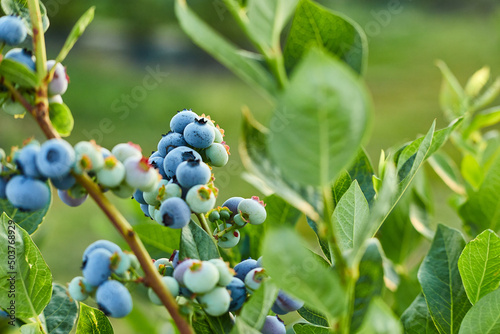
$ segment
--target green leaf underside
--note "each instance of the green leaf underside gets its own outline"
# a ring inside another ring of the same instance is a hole
[[[296,224],[302,213],[279,196],[273,194],[264,198],[264,202],[266,206],[267,217],[265,223],[267,227],[286,226],[292,227]]]
[[[113,334],[114,332],[110,322],[103,312],[88,306],[80,302],[80,311],[76,334],[87,334],[91,333],[106,334]]]
[[[430,250],[422,263],[418,272],[418,278],[431,315],[436,326],[440,333],[458,333],[461,321],[471,306],[462,283],[458,267],[458,260],[461,253],[465,246],[465,242],[460,232],[439,224]]]
[[[177,0],[175,9],[177,17],[183,30],[195,43],[241,78],[249,83],[262,89],[271,95],[274,95],[276,91],[276,83],[269,73],[259,64],[257,60],[246,57],[243,54],[237,47],[226,40],[198,17],[187,5],[186,0]]]
[[[296,334],[326,334],[330,333],[329,329],[327,327],[317,326],[312,324],[298,323],[294,325],[293,326],[293,330],[294,330]]]
[[[87,27],[92,21],[94,17],[95,7],[93,6],[86,11],[79,19],[75,24],[72,29],[65,42],[61,50],[56,58],[56,62],[62,62],[65,58],[76,42],[81,36],[83,34]]]
[[[371,239],[368,244],[365,252],[359,264],[359,277],[355,285],[354,298],[354,310],[351,322],[351,330],[355,332],[361,327],[364,319],[370,307],[370,304],[373,299],[381,294],[384,283],[383,257],[380,242],[376,239]]]
[[[269,151],[273,160],[286,177],[305,185],[324,186],[332,183],[343,169],[356,157],[371,117],[371,108],[365,87],[361,81],[345,65],[318,49],[311,49],[293,72],[288,86],[279,101],[270,123],[270,133],[268,139]],[[296,137],[306,133],[299,142]]]
[[[450,157],[445,154],[441,152],[437,152],[428,159],[429,163],[434,170],[448,187],[457,193],[461,194],[465,194],[465,190],[462,182],[458,168],[455,163]]]
[[[364,320],[363,325],[357,333],[358,334],[399,334],[403,333],[401,324],[399,320],[392,311],[387,305],[380,297],[375,297],[371,302],[367,313]]]
[[[52,275],[40,252],[31,239],[28,233],[16,224],[9,224],[9,218],[4,212],[0,219],[0,237],[2,246],[0,252],[0,258],[4,259],[0,265],[0,290],[5,291],[10,291],[10,283],[7,279],[15,275],[16,295],[16,316],[18,319],[25,320],[39,315],[50,301],[52,290]],[[0,307],[5,310],[10,304],[10,299],[7,292],[0,294]],[[15,245],[9,244],[9,234],[11,237],[15,229]],[[14,256],[15,265],[9,264],[7,260],[9,255]],[[11,226],[15,226],[14,230]]]
[[[470,193],[467,202],[461,207],[459,212],[467,225],[474,227],[474,231],[480,231],[489,228],[496,232],[500,229],[500,198],[498,195],[498,190],[500,187],[500,156],[498,156],[493,163],[486,175],[478,191]]]
[[[10,59],[3,59],[0,63],[0,75],[10,82],[17,84],[23,87],[30,88],[36,87],[39,82],[35,72],[24,65],[20,63]]]
[[[58,284],[53,284],[52,296],[49,303],[43,312],[45,318],[48,334],[66,334],[71,332],[76,322],[78,314],[78,308],[77,303],[68,296],[66,288]]]
[[[242,144],[240,146],[240,153],[242,161],[248,171],[253,173],[265,183],[269,188],[286,201],[315,221],[319,219],[319,212],[323,211],[322,206],[321,197],[317,189],[311,186],[304,186],[299,184],[292,179],[285,178],[280,170],[272,160],[267,147],[267,143],[268,130],[254,120],[249,111],[243,114]]]
[[[330,246],[325,236],[320,236],[317,223],[308,217],[306,217],[307,222],[309,226],[313,230],[317,237],[318,242],[322,251],[325,256],[330,262],[332,261],[331,257],[331,253]]]
[[[299,315],[306,320],[311,323],[319,326],[328,327],[328,321],[326,317],[322,314],[321,313],[306,306],[304,306],[298,310]]]
[[[40,329],[40,325],[37,323],[29,323],[21,326],[20,331],[21,334],[43,334],[42,330]]]
[[[148,252],[159,255],[155,257],[164,257],[172,254],[174,250],[178,250],[180,246],[181,230],[177,229],[173,229],[156,224],[142,224],[134,226],[134,230],[138,235],[148,251]]]
[[[309,0],[302,0],[298,6],[296,12],[285,48],[284,52],[285,58],[285,64],[288,70],[293,69],[300,61],[309,48],[313,47],[321,47],[332,56],[337,57],[349,65],[352,69],[358,73],[363,73],[366,66],[368,51],[366,36],[357,23],[345,16],[339,13],[331,11]]]
[[[261,286],[253,293],[251,297],[244,305],[241,312],[239,317],[247,324],[257,330],[260,330],[264,324],[266,318],[275,300],[278,293],[278,288],[272,284],[269,280],[263,282]]]
[[[496,290],[500,285],[500,239],[495,233],[490,230],[486,230],[473,240],[467,244],[458,261],[458,266],[467,295],[471,303],[475,304],[483,297],[492,291]]]
[[[264,266],[275,283],[286,292],[310,305],[312,305],[329,318],[334,318],[343,312],[346,307],[345,293],[341,286],[339,277],[337,273],[327,268],[301,244],[305,243],[296,233],[289,229],[285,228],[275,229],[268,232],[264,240],[262,256],[263,256]]]
[[[31,235],[37,230],[39,226],[43,221],[47,213],[51,203],[51,201],[43,208],[39,210],[33,211],[21,211],[13,206],[7,199],[0,199],[0,211],[5,213],[19,225]]]
[[[361,247],[364,240],[360,239],[360,235],[359,233],[362,229],[361,225],[366,224],[369,216],[369,207],[365,197],[357,181],[354,181],[341,199],[334,211],[332,218],[334,231],[337,236],[341,250],[345,251],[353,248],[354,247]]]
[[[498,289],[486,295],[473,306],[466,315],[462,322],[460,329],[459,334],[494,334],[500,332],[500,290]]]
[[[66,137],[70,135],[73,129],[74,125],[74,119],[72,114],[70,110],[66,104],[52,103],[49,106],[49,116],[52,124],[56,130],[62,137]]]
[[[211,259],[221,257],[214,242],[208,234],[198,225],[197,225],[192,219],[189,224],[182,229],[179,253],[180,260],[187,258],[203,260],[204,261]]]
[[[406,334],[435,334],[439,333],[434,324],[431,316],[429,312],[425,298],[422,293],[420,293],[402,315],[401,320]]]

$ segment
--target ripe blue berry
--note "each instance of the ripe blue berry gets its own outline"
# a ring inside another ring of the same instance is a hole
[[[8,179],[3,177],[0,177],[0,197],[1,199],[5,199],[6,197],[6,188],[8,181]]]
[[[55,65],[56,67],[53,76],[52,80],[48,83],[48,96],[61,95],[66,92],[68,86],[68,82],[69,82],[65,67],[60,63],[56,63],[55,60],[47,60],[47,70],[50,71]]]
[[[107,315],[115,318],[119,318],[124,317],[130,313],[132,309],[132,300],[131,296],[129,292],[125,286],[119,282],[114,280],[109,280],[100,285],[96,293],[96,298],[95,298],[100,310],[104,312]]]
[[[210,315],[215,317],[220,316],[227,312],[229,308],[230,302],[230,297],[229,293],[227,289],[223,287],[217,287],[209,292],[205,294],[198,297],[198,301],[201,305],[205,312]]]
[[[149,205],[147,204],[140,204],[140,208],[146,217],[150,217],[151,218],[149,215]]]
[[[266,318],[262,330],[261,328],[261,333],[264,334],[285,334],[286,332],[286,328],[283,322],[276,316],[266,316]]]
[[[50,203],[50,193],[49,186],[44,182],[36,179],[32,179],[21,175],[17,175],[8,181],[5,192],[7,198],[14,207],[22,210],[33,211],[41,209]]]
[[[29,144],[21,149],[17,153],[14,157],[14,162],[16,163],[18,168],[21,172],[24,175],[31,178],[40,178],[41,175],[36,165],[36,158],[40,150],[40,146],[34,143],[33,144]]]
[[[10,50],[5,54],[4,58],[6,59],[10,59],[21,64],[22,64],[34,72],[36,68],[35,63],[33,59],[31,51],[24,49],[19,48],[15,48]]]
[[[179,146],[171,151],[164,159],[164,169],[167,176],[171,178],[175,175],[178,165],[184,161],[191,159],[197,159],[202,160],[200,154],[194,150],[186,146]]]
[[[212,189],[204,185],[197,185],[189,189],[186,196],[186,202],[191,210],[196,213],[205,213],[209,211],[214,207],[216,199]]]
[[[170,262],[171,261],[174,268],[176,268],[179,263],[179,252],[178,250],[174,250],[170,258]]]
[[[133,188],[137,188],[145,192],[154,190],[156,186],[159,181],[159,175],[157,171],[149,164],[147,158],[139,158],[133,157],[128,159],[124,162],[125,172],[126,170],[125,180],[128,185]]]
[[[96,176],[99,183],[103,186],[109,188],[113,188],[119,186],[125,178],[125,168],[123,164],[113,156],[108,156],[104,161],[103,168],[96,172]]]
[[[266,220],[267,214],[263,202],[259,201],[258,197],[253,197],[250,199],[245,199],[239,203],[238,207],[238,211],[240,214],[243,220],[251,224],[255,225],[262,224]]]
[[[140,146],[130,142],[126,143],[121,143],[116,145],[111,151],[112,155],[113,155],[124,164],[125,160],[131,157],[142,158],[142,150]]]
[[[262,283],[263,280],[268,277],[266,272],[264,268],[262,268],[258,267],[258,268],[253,269],[245,276],[245,280],[244,281],[246,286],[249,293],[252,293],[259,288]]]
[[[229,267],[229,263],[219,258],[220,259],[210,259],[208,262],[212,263],[217,269],[219,272],[219,280],[217,284],[220,286],[226,286],[232,281],[234,274],[234,270]]]
[[[174,149],[177,147],[182,146],[187,146],[187,144],[183,137],[182,132],[180,133],[171,131],[164,135],[163,135],[161,140],[159,142],[157,147],[159,154],[163,157],[164,157]]]
[[[12,46],[17,45],[21,43],[25,40],[27,35],[27,31],[26,27],[20,17],[14,16],[4,16],[0,18],[0,41],[8,45]]]
[[[120,247],[114,243],[110,241],[106,240],[98,240],[88,246],[85,250],[82,257],[82,268],[87,263],[88,257],[90,253],[97,249],[104,249],[108,251],[112,254],[117,253],[121,253],[122,251]]]
[[[180,288],[179,284],[175,278],[169,276],[165,276],[161,278],[163,284],[166,288],[172,295],[174,298],[178,296],[179,296]],[[151,302],[157,305],[162,305],[162,303],[152,288],[148,288],[148,295]]]
[[[206,261],[195,260],[189,267],[184,274],[183,278],[185,286],[190,290],[195,293],[199,294],[203,294],[208,292],[214,289],[217,284],[219,280],[219,272],[216,266],[210,262]]]
[[[143,196],[143,192],[139,190],[136,190],[133,195],[133,197],[138,203],[143,204],[147,204]]]
[[[58,195],[62,202],[71,207],[75,207],[79,206],[85,202],[88,196],[88,194],[83,195],[85,196],[75,198],[75,197],[72,196],[68,190],[58,190]]]
[[[256,268],[258,268],[257,261],[253,259],[249,258],[241,262],[234,267],[235,273],[236,271],[235,277],[239,278],[240,280],[244,281],[247,274],[252,270]]]
[[[192,123],[188,124],[185,128],[183,133],[185,141],[191,146],[202,149],[209,147],[214,141],[215,135],[212,127],[208,124],[209,120],[202,118],[198,118]]]
[[[231,312],[239,310],[243,305],[247,298],[247,294],[246,287],[243,281],[238,278],[233,277],[230,283],[225,287],[230,293],[231,300],[229,308]]]
[[[36,162],[38,169],[43,176],[51,178],[57,178],[68,175],[75,162],[75,153],[73,148],[67,141],[60,139],[50,139],[41,145],[39,155],[38,153]]]
[[[168,179],[168,178],[163,167],[164,159],[163,157],[158,154],[159,155],[153,155],[149,157],[148,161],[150,165],[154,168],[158,170],[158,172],[164,179]]]
[[[277,314],[279,315],[283,315],[297,310],[301,308],[304,304],[305,303],[301,301],[293,298],[284,292],[285,291],[280,290],[274,303],[272,307],[272,311]]]
[[[185,109],[181,111],[178,111],[176,115],[173,116],[170,122],[170,127],[172,131],[182,134],[186,126],[191,123],[194,122],[198,115],[191,110],[187,110]]]
[[[106,281],[111,274],[111,259],[112,253],[104,248],[98,248],[90,253],[87,260],[84,264],[82,271],[84,277],[89,284],[93,286],[98,286],[102,283]]]
[[[176,176],[178,181],[181,186],[186,188],[190,188],[196,185],[203,185],[209,182],[211,176],[211,172],[210,168],[206,164],[199,160],[188,160],[179,164],[176,170]]]
[[[231,212],[231,218],[235,216],[234,215],[238,214],[238,206],[241,201],[245,199],[242,197],[232,197],[228,199],[222,204],[222,207],[227,207]]]
[[[205,155],[208,160],[208,163],[213,166],[218,167],[222,167],[226,165],[228,161],[229,157],[228,151],[224,145],[219,143],[214,143],[208,147],[205,152]]]
[[[54,187],[61,190],[67,190],[74,186],[76,184],[76,180],[72,174],[68,173],[58,177],[54,177],[50,179]]]
[[[185,226],[190,222],[191,216],[191,211],[188,205],[181,198],[173,197],[169,198],[162,203],[159,210],[162,218],[161,223],[165,226],[170,227],[175,229],[179,229]]]
[[[174,268],[173,277],[178,281],[180,285],[185,286],[184,276],[186,272],[193,263],[198,260],[190,259],[185,259],[185,260],[177,264]]]
[[[83,301],[87,299],[89,295],[93,290],[93,287],[88,284],[84,278],[85,277],[78,276],[74,278],[71,281],[68,286],[68,291],[72,299],[76,300],[77,301]]]

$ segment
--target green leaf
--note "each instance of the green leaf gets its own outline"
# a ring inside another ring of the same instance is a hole
[[[58,284],[53,284],[52,296],[49,303],[43,312],[48,332],[48,334],[66,334],[71,332],[76,322],[78,314],[78,308],[76,302],[69,298],[66,288]]]
[[[475,157],[470,154],[468,154],[463,157],[461,164],[461,173],[464,179],[472,186],[474,190],[478,190],[482,183],[484,175],[481,167],[479,163]]]
[[[317,223],[308,217],[306,217],[307,222],[308,224],[314,232],[316,234],[318,242],[322,251],[325,256],[330,262],[332,261],[331,257],[331,253],[330,246],[327,240],[324,236],[320,236]]]
[[[418,273],[418,279],[422,287],[422,291],[426,300],[429,310],[436,326],[440,333],[458,333],[461,321],[471,306],[462,283],[458,267],[458,260],[461,253],[465,246],[465,242],[460,232],[454,229],[439,224],[436,233],[430,249],[427,255],[420,266]]]
[[[371,302],[362,327],[356,334],[394,334],[403,333],[402,327],[400,322],[389,307],[387,305],[381,298],[377,297],[372,300]]]
[[[40,325],[37,323],[28,323],[30,324],[25,324],[20,327],[20,333],[23,334],[43,334],[42,330],[40,329]]]
[[[50,270],[37,247],[31,239],[28,233],[3,213],[0,219],[0,244],[4,246],[0,248],[0,258],[5,260],[0,264],[0,289],[3,291],[10,291],[10,282],[8,278],[14,278],[16,289],[15,293],[16,307],[16,316],[18,319],[25,320],[39,315],[50,301],[52,289],[52,276]],[[2,293],[0,296],[0,308],[7,309],[11,299],[8,293]],[[14,257],[14,263],[7,261],[7,259]]]
[[[198,225],[197,225],[192,219],[189,224],[182,229],[179,253],[180,260],[188,258],[203,260],[207,260],[220,257],[217,247],[211,237]]]
[[[305,305],[297,311],[302,318],[313,324],[325,327],[329,326],[327,318],[324,315],[317,311],[310,308]]]
[[[39,81],[37,76],[34,71],[30,69],[24,65],[20,63],[10,59],[3,59],[0,63],[0,76],[13,83],[18,84],[23,87],[29,88],[33,88],[39,86]]]
[[[415,299],[411,305],[405,310],[401,317],[401,320],[406,334],[435,334],[439,333],[435,326],[433,322],[427,306],[425,298],[421,292]]]
[[[459,194],[465,195],[465,190],[458,168],[453,160],[449,156],[442,152],[437,152],[428,159],[430,165],[436,173],[450,189]]]
[[[450,120],[452,120],[465,114],[466,110],[464,103],[465,97],[465,93],[462,87],[454,75],[447,66],[444,62],[439,60],[436,64],[440,70],[443,76],[443,78],[440,95],[440,102],[441,108],[444,112],[446,117]]]
[[[367,39],[361,27],[355,22],[344,15],[325,8],[309,0],[302,0],[298,5],[286,45],[284,51],[286,68],[290,70],[294,68],[311,47],[318,47],[322,48],[331,55],[340,59],[349,65],[355,71],[360,74],[364,72],[366,65],[368,53],[368,48]]]
[[[266,206],[267,217],[265,223],[266,227],[287,226],[291,227],[295,226],[297,222],[301,215],[300,211],[278,196],[273,194],[264,198],[264,202]]]
[[[347,191],[351,185],[352,184],[352,180],[348,172],[345,172],[340,174],[340,175],[335,182],[334,186],[332,188],[332,196],[334,207],[336,207],[342,197]]]
[[[496,106],[491,108],[490,108],[475,114],[472,120],[468,127],[464,130],[463,134],[463,138],[467,138],[475,131],[482,129],[482,128],[494,125],[500,122],[500,106]]]
[[[304,242],[295,232],[287,228],[282,228],[269,231],[265,238],[263,245],[263,256],[264,266],[276,285],[291,295],[303,301],[307,304],[312,305],[329,318],[334,318],[346,310],[346,302],[345,293],[342,288],[337,272],[327,268],[322,264],[303,246]]]
[[[61,63],[63,62],[67,55],[74,45],[84,32],[89,24],[91,23],[94,17],[95,5],[86,11],[79,19],[75,24],[72,29],[63,46],[56,58],[56,62]]]
[[[334,211],[332,217],[333,229],[338,239],[340,249],[343,251],[349,250],[355,247],[361,247],[365,240],[360,238],[362,236],[358,233],[363,230],[361,226],[362,224],[366,223],[369,216],[369,206],[363,193],[356,180],[355,180],[341,199]]]
[[[371,206],[373,202],[375,195],[375,191],[373,181],[374,171],[370,160],[367,154],[364,149],[361,149],[358,155],[353,164],[349,168],[348,172],[352,180],[357,180],[358,183],[369,205]]]
[[[204,312],[200,312],[193,320],[193,327],[196,333],[217,334],[226,334],[230,333],[233,327],[233,321],[228,313],[218,317],[213,317],[203,313]]]
[[[90,333],[109,334],[113,334],[114,332],[110,322],[103,312],[88,306],[80,302],[80,311],[76,334],[86,334]]]
[[[37,230],[39,226],[43,221],[47,213],[51,203],[50,201],[47,206],[39,210],[33,211],[21,211],[16,208],[6,199],[0,199],[0,211],[5,213],[20,226],[25,230],[31,235]]]
[[[294,10],[299,0],[275,0],[271,1],[265,0],[249,0],[246,10],[246,13],[242,10],[239,12],[247,14],[244,21],[249,37],[258,45],[267,53],[271,53],[273,49],[279,46],[281,32]]]
[[[234,45],[222,37],[215,31],[198,17],[187,5],[186,0],[177,0],[175,9],[176,15],[184,32],[199,46],[245,81],[254,86],[263,90],[272,96],[276,94],[277,87],[276,83],[270,73],[256,60],[245,56],[243,50],[240,50]]]
[[[74,119],[72,114],[70,110],[66,104],[54,103],[50,103],[49,108],[49,116],[53,126],[56,130],[62,137],[66,137],[70,135],[73,129],[74,125]]]
[[[479,70],[474,73],[469,79],[465,87],[465,92],[468,96],[473,97],[477,96],[484,87],[488,81],[490,77],[490,68],[486,66]]]
[[[28,7],[28,3],[27,0],[1,0],[1,5],[3,12],[7,15],[15,15],[20,17],[26,26],[28,34],[32,37],[33,33],[31,23],[31,19]],[[46,32],[49,26],[49,21],[46,9],[42,2],[39,2],[42,21],[43,31]]]
[[[492,230],[486,230],[473,240],[467,244],[458,261],[458,266],[468,298],[472,304],[476,304],[483,296],[499,288],[500,284],[500,239]]]
[[[384,283],[384,278],[383,257],[380,242],[376,239],[371,239],[367,242],[367,246],[359,264],[359,277],[355,285],[354,296],[355,298],[354,303],[353,316],[351,320],[351,329],[354,333],[361,327],[364,319],[369,310],[371,301],[381,294]]]
[[[296,334],[327,334],[331,333],[329,329],[330,328],[303,323],[298,323],[293,325],[293,330],[294,330]]]
[[[500,332],[500,291],[498,289],[486,295],[473,306],[466,315],[462,322],[460,329],[459,334],[492,334]]]
[[[270,134],[268,138],[269,151],[273,160],[287,178],[293,179],[302,184],[317,186],[324,186],[332,183],[343,169],[355,158],[367,130],[371,116],[371,107],[365,86],[353,72],[338,61],[320,50],[315,48],[310,51],[293,73],[289,84],[280,100],[271,120]],[[302,138],[297,143],[297,136]]]
[[[298,184],[294,179],[285,178],[280,170],[272,160],[266,143],[269,130],[265,128],[255,120],[249,112],[244,112],[243,117],[242,142],[240,149],[241,159],[247,170],[255,175],[269,188],[283,199],[315,221],[319,219],[319,212],[323,212],[321,197],[317,189],[311,186],[305,186]],[[255,186],[259,189],[259,184]]]
[[[245,323],[240,317],[237,317],[235,323],[235,324],[230,334],[238,334],[242,333],[249,334],[260,334],[261,332]]]
[[[269,280],[265,280],[262,284],[251,296],[249,300],[244,304],[239,317],[247,324],[255,329],[260,330],[264,324],[266,317],[268,314],[276,299],[278,292],[277,287]]]
[[[471,107],[471,110],[474,111],[478,110],[488,105],[493,102],[500,93],[500,77],[494,81],[494,83],[487,88],[482,95],[481,95],[476,99],[474,101]]]
[[[173,253],[174,250],[178,250],[180,246],[181,230],[168,228],[157,224],[142,224],[134,226],[134,230],[144,244],[149,253],[154,257],[164,257]]]
[[[498,190],[500,187],[500,155],[495,160],[486,175],[478,191],[469,194],[469,198],[460,209],[459,212],[461,216],[464,220],[466,225],[474,231],[471,232],[475,233],[489,228],[496,232],[500,227],[500,198],[498,195]]]

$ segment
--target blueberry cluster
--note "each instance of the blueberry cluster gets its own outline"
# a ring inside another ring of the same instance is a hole
[[[163,225],[177,229],[184,227],[188,224],[192,213],[203,214],[209,211],[214,207],[217,194],[217,190],[213,184],[213,177],[211,167],[222,167],[228,162],[229,148],[223,141],[223,132],[209,117],[199,116],[191,110],[181,110],[171,119],[170,126],[171,131],[164,135],[158,143],[157,149],[149,158],[149,163],[156,168],[162,177],[156,188],[149,191],[144,191],[140,189],[134,195],[135,200],[140,203],[141,208],[145,215]]]
[[[258,197],[255,196],[249,199],[245,199],[242,197],[232,197],[225,201],[222,206],[212,209],[207,215],[209,220],[214,226],[214,237],[217,241],[219,246],[223,248],[231,248],[237,245],[240,239],[240,234],[239,230],[244,227],[247,223],[254,225],[262,224],[266,219],[267,215],[263,201],[260,201]]]
[[[165,258],[159,259],[154,263],[159,272],[163,276],[162,280],[165,286],[171,293],[175,297],[181,296],[201,306],[206,313],[212,316],[219,316],[227,312],[230,308],[231,299],[228,287],[233,278],[234,272],[227,263],[220,259],[212,259],[207,261],[203,261],[194,259],[187,259],[178,263],[178,253],[174,253],[171,261]],[[158,305],[162,304],[152,289],[150,287],[149,292],[150,301]]]
[[[132,309],[132,298],[128,290],[122,282],[130,281],[139,265],[135,255],[123,252],[118,245],[106,240],[99,240],[88,246],[83,255],[82,266],[82,270],[83,276],[77,276],[69,283],[68,290],[71,298],[77,301],[85,301],[91,294],[100,308],[106,315],[117,318],[124,317],[130,313]]]
[[[58,190],[58,194],[62,201],[70,206],[77,206],[84,202],[87,196],[86,190],[76,182],[74,174],[88,173],[104,190],[110,190],[116,195],[122,198],[129,198],[138,188],[142,191],[149,191],[156,188],[158,183],[161,178],[157,171],[149,164],[148,159],[142,156],[140,147],[132,143],[122,143],[117,145],[110,151],[101,147],[92,141],[82,141],[73,146],[64,140],[60,139],[51,139],[41,145],[35,140],[31,140],[20,149],[14,148],[10,156],[6,157],[4,153],[0,156],[2,164],[2,172],[0,176],[0,198],[7,198],[13,206],[21,210],[32,211],[40,209],[47,205],[50,200],[50,193],[47,178]]]

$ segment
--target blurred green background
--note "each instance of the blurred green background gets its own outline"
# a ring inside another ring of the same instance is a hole
[[[96,18],[65,61],[71,81],[64,100],[74,113],[75,129],[68,141],[72,143],[93,138],[108,149],[120,142],[131,141],[141,145],[146,155],[155,148],[162,133],[169,131],[169,120],[178,109],[192,108],[195,112],[209,114],[226,132],[226,141],[231,147],[231,164],[216,172],[216,184],[220,189],[220,203],[230,196],[250,196],[259,192],[240,178],[243,168],[239,159],[238,147],[242,106],[247,106],[265,125],[273,108],[261,96],[192,44],[179,28],[174,17],[172,1],[148,0],[139,1],[81,0],[47,0],[46,4],[51,22],[47,37],[49,58],[55,57],[73,23],[91,5],[96,5]],[[493,77],[500,75],[500,8],[493,0],[461,1],[395,1],[327,0],[320,3],[353,17],[367,32],[369,44],[369,62],[366,80],[374,100],[375,114],[371,137],[366,146],[375,166],[381,150],[413,139],[419,134],[426,132],[435,118],[439,128],[446,125],[439,108],[438,99],[441,77],[434,63],[436,59],[444,60],[462,83],[476,70],[485,65],[491,65]],[[63,284],[80,274],[80,258],[86,246],[97,239],[106,238],[124,245],[98,208],[90,200],[78,208],[66,208],[56,196],[53,200],[53,208],[34,237],[53,273],[54,280]],[[199,13],[227,37],[244,47],[250,47],[223,8],[221,0],[188,1]],[[131,321],[113,321],[117,333],[152,333],[164,323],[165,313],[146,302],[147,308],[135,307]],[[4,148],[21,144],[22,140],[35,133],[36,138],[43,140],[41,133],[30,118],[15,120],[6,115],[0,115],[0,146]],[[433,181],[436,201],[436,221],[447,221],[449,225],[459,225],[459,220],[446,205],[448,193],[441,183]],[[113,199],[133,224],[147,221],[133,201]],[[135,298],[136,305],[143,303],[140,290]],[[161,73],[156,80],[151,80],[151,72]]]

